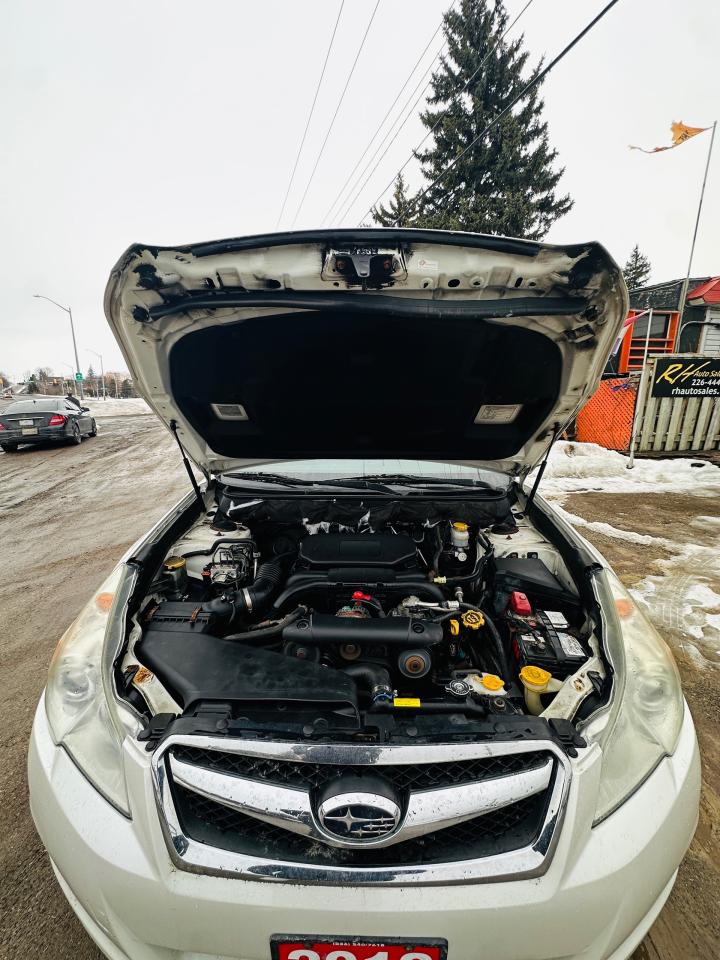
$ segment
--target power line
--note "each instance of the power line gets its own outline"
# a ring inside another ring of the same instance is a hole
[[[414,200],[415,208],[423,198],[468,152],[477,143],[507,115],[510,110],[534,87],[538,85],[549,73],[606,14],[619,0],[611,0],[562,51],[534,78],[524,88],[488,125],[481,133],[468,144],[466,148],[445,167],[438,175]]]
[[[535,0],[527,0],[525,5],[505,30],[497,39],[479,65],[463,86],[449,101],[449,105],[456,101],[463,94],[486,63],[499,44],[513,28]],[[417,151],[433,133],[442,119],[441,115],[432,127],[424,136],[411,152],[407,159],[394,175],[389,184],[385,186],[364,216],[371,214],[373,209],[414,157]],[[388,150],[411,115],[430,84],[429,81],[418,98],[388,146]],[[385,150],[360,190],[356,195],[352,205],[344,210],[344,215],[348,214],[355,201],[358,197],[388,151]]]
[[[322,226],[328,219],[352,178],[367,154],[375,139],[396,105],[431,45],[442,28],[442,21],[436,29],[412,68],[401,88],[367,144],[364,150],[322,220]],[[444,46],[444,43],[433,60],[433,64],[437,59]],[[453,0],[453,4],[458,0]]]
[[[325,73],[337,30],[344,6],[346,0],[341,0],[339,11],[335,23],[327,50],[319,79],[317,85],[310,110],[299,147],[297,153],[281,208],[275,226],[277,231],[283,215],[298,166],[299,161],[307,135]]]
[[[314,165],[300,202],[292,222],[291,227],[293,227],[300,213],[324,151],[351,80],[371,27],[380,4],[381,0],[376,0],[375,6],[371,15],[345,84],[329,126]]]
[[[432,81],[428,81],[408,111],[395,133],[368,176],[338,217],[340,221],[345,218],[354,205],[375,171],[408,120],[413,114],[418,104],[423,98]],[[418,89],[434,66],[434,59],[413,90],[398,116],[378,146],[353,186],[353,190],[365,174],[375,158],[386,143],[403,112]],[[442,47],[438,54],[442,52]]]

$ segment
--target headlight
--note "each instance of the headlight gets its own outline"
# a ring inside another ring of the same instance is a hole
[[[611,710],[604,718],[589,724],[586,732],[600,743],[603,753],[600,789],[595,818],[595,824],[615,810],[640,786],[661,760],[675,751],[683,719],[684,705],[678,671],[669,648],[613,573],[608,570],[598,578],[605,617],[608,651],[615,673],[614,681],[617,685]]]
[[[46,711],[54,741],[66,749],[83,772],[105,798],[126,815],[130,813],[123,768],[122,745],[125,734],[137,726],[130,712],[119,704],[111,687],[110,668],[119,648],[119,642],[124,620],[122,614],[134,580],[132,569],[121,563],[112,573],[61,638],[51,661],[45,696]]]

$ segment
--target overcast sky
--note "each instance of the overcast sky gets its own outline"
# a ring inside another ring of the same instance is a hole
[[[340,0],[192,0],[61,0],[5,0],[0,6],[0,105],[3,135],[0,159],[1,259],[0,369],[17,376],[41,364],[66,374],[73,358],[66,314],[31,294],[41,293],[73,307],[82,369],[96,360],[87,350],[103,352],[106,370],[123,366],[104,318],[101,299],[110,268],[130,242],[174,244],[274,230]],[[655,282],[684,275],[710,134],[655,157],[627,150],[630,142],[650,147],[670,142],[670,121],[709,126],[720,111],[720,5],[717,0],[622,0],[550,75],[544,87],[547,121],[566,173],[561,186],[576,199],[573,211],[554,225],[547,239],[558,243],[599,239],[622,264],[636,241],[650,258]],[[382,0],[344,102],[295,227],[317,227],[437,26],[450,0]],[[283,225],[290,227],[375,1],[347,0]],[[534,57],[552,57],[603,7],[603,0],[535,0],[511,35],[522,32]],[[716,144],[693,269],[695,275],[720,273],[720,142]],[[355,225],[421,137],[423,129],[413,115],[342,223]],[[442,44],[439,36],[432,43],[400,105]],[[507,0],[511,18],[522,9],[526,0]],[[420,183],[413,164],[408,170],[413,187]]]

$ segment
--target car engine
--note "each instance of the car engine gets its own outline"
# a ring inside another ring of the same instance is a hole
[[[141,710],[186,715],[219,708],[233,718],[290,716],[336,727],[364,727],[386,714],[495,717],[543,713],[568,680],[584,670],[585,689],[573,709],[599,685],[603,675],[590,625],[568,572],[544,545],[514,550],[521,514],[490,524],[480,515],[441,517],[435,509],[411,518],[392,510],[389,516],[353,515],[312,520],[273,508],[258,509],[254,500],[252,509],[240,511],[217,506],[176,542],[150,586],[123,663],[126,693]]]

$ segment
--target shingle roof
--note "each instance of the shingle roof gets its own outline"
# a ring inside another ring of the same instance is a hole
[[[647,286],[630,291],[630,306],[635,309],[644,309],[648,308],[670,310],[677,310],[679,298],[684,278]],[[690,278],[688,290],[692,290],[700,285],[705,284],[713,278],[705,277]]]

